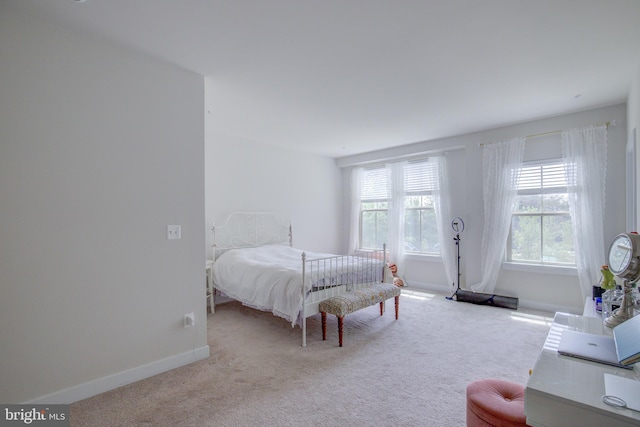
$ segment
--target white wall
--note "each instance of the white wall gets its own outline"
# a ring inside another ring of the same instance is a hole
[[[632,82],[628,99],[628,109],[627,114],[628,122],[627,126],[628,136],[635,128],[636,132],[636,189],[636,197],[637,205],[640,205],[640,122],[640,53],[638,57],[637,65]],[[636,224],[640,227],[640,206],[636,206]]]
[[[343,232],[341,217],[341,203],[342,191],[341,172],[333,159],[231,137],[216,132],[215,119],[206,111],[206,186],[206,223],[208,228],[214,222],[220,226],[227,216],[235,211],[275,212],[292,222],[294,246],[305,250],[335,253],[340,251],[340,237]],[[206,78],[206,103],[211,106],[216,102],[214,78]],[[208,245],[212,243],[209,234]]]
[[[609,128],[608,134],[607,205],[605,215],[604,236],[607,247],[612,238],[625,229],[625,181],[626,105],[613,106],[445,139],[408,145],[403,147],[339,159],[338,164],[344,168],[343,188],[345,201],[348,200],[350,165],[422,152],[437,152],[450,149],[446,154],[451,191],[454,195],[451,215],[461,217],[465,223],[465,230],[461,236],[461,287],[466,288],[470,285],[481,281],[481,241],[484,216],[483,210],[481,150],[477,144],[495,142],[518,136],[525,136],[597,124],[616,120],[616,125]],[[518,297],[521,305],[554,311],[558,310],[582,313],[584,302],[581,298],[576,275],[558,274],[554,272],[530,272],[504,269],[500,272],[495,294]],[[413,286],[450,292],[452,285],[447,283],[441,259],[408,260],[404,279]],[[547,137],[528,139],[525,152],[525,161],[560,157],[560,134]],[[348,221],[349,204],[345,204],[344,221]]]
[[[0,210],[0,403],[42,402],[63,404],[208,356],[204,286],[205,235],[204,224],[204,77],[101,40],[95,39],[0,8]],[[167,241],[166,224],[182,224],[182,241]],[[183,329],[183,313],[195,312],[197,327]]]

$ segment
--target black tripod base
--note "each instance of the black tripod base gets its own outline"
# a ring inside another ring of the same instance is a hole
[[[458,289],[452,298],[457,301],[466,302],[481,305],[486,305],[517,310],[518,308],[518,298],[495,295],[492,294],[480,293]]]

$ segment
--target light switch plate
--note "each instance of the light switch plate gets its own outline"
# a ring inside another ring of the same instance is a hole
[[[181,239],[181,226],[179,225],[168,225],[167,228],[167,239],[170,240],[174,240]]]
[[[187,313],[189,314],[185,314],[184,317],[183,324],[184,322],[184,328],[187,328],[195,326],[195,317],[194,313]]]

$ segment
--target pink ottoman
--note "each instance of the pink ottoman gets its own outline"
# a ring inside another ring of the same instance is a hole
[[[524,411],[524,387],[518,384],[496,379],[486,379],[473,382],[467,386],[466,393],[467,397],[466,418],[468,427],[484,427],[488,426],[509,427],[527,427]]]

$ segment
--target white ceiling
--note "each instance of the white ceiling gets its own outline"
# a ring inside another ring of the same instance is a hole
[[[625,102],[640,59],[640,0],[85,0],[1,0],[8,6],[43,16],[73,28],[101,35],[212,78],[214,99],[210,112],[216,133],[336,157],[473,132],[526,121]]]

